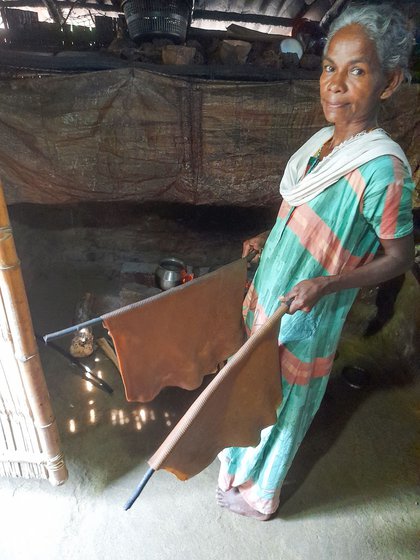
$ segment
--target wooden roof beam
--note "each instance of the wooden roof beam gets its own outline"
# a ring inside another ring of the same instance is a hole
[[[56,24],[63,25],[65,24],[65,19],[62,12],[61,7],[58,6],[54,0],[43,0],[43,3],[46,7],[50,16]]]
[[[350,2],[350,0],[336,0],[329,10],[325,13],[323,17],[320,21],[320,26],[323,28],[328,28],[332,20],[342,11],[343,11]]]
[[[14,8],[20,8],[43,7],[45,6],[44,0],[1,0],[1,7]],[[101,4],[93,2],[82,2],[84,3],[77,2],[77,8],[84,8],[101,12],[107,12],[122,13],[121,8],[111,4]],[[55,3],[60,9],[76,7],[74,1],[66,0],[60,0]]]
[[[293,26],[293,19],[274,16],[268,16],[260,14],[255,14],[209,10],[194,10],[192,16],[192,20],[204,20],[226,22],[232,22],[249,23],[267,25],[289,27]]]

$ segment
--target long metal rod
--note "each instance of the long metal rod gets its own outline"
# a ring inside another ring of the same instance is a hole
[[[141,481],[138,486],[137,486],[135,491],[131,497],[126,503],[124,506],[124,508],[126,511],[131,508],[134,503],[140,495],[146,485],[155,471],[153,468],[149,468],[143,477]]]
[[[92,319],[76,325],[74,325],[65,329],[48,334],[44,335],[43,338],[45,343],[48,344],[51,340],[62,337],[66,335],[77,331],[89,326],[101,323],[102,321],[102,317],[99,317]]]
[[[72,326],[62,330],[47,334],[43,336],[44,342],[47,344],[52,340],[59,338],[77,331],[89,326],[98,324],[102,322],[102,317],[98,317]],[[258,251],[252,250],[245,258],[249,263],[258,253]]]
[[[90,367],[78,361],[69,353],[54,343],[50,341],[49,347],[53,349],[58,353],[69,361],[72,366],[80,371],[74,372],[81,377],[86,381],[90,382],[94,386],[108,393],[108,394],[112,394],[113,390],[111,386],[102,379],[97,376],[91,371]],[[37,340],[42,341],[42,336],[36,335]]]

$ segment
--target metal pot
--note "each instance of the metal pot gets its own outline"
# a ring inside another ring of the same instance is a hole
[[[182,284],[187,273],[186,267],[183,261],[174,257],[167,257],[160,262],[155,272],[155,278],[157,286],[162,290],[166,290]]]

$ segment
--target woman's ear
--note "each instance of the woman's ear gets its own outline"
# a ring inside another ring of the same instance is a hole
[[[389,74],[386,86],[380,96],[380,100],[384,100],[390,97],[398,88],[404,79],[404,75],[402,69],[398,67]]]

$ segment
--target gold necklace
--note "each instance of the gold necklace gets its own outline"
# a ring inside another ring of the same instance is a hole
[[[378,127],[371,127],[371,128],[363,130],[357,133],[346,139],[342,142],[333,148],[330,153],[328,153],[322,158],[323,160],[330,157],[335,153],[341,149],[347,144],[361,136],[363,136],[375,130],[383,130]],[[322,151],[327,144],[331,144],[333,138],[331,138],[320,147],[313,157],[318,160],[322,159],[320,158]]]

